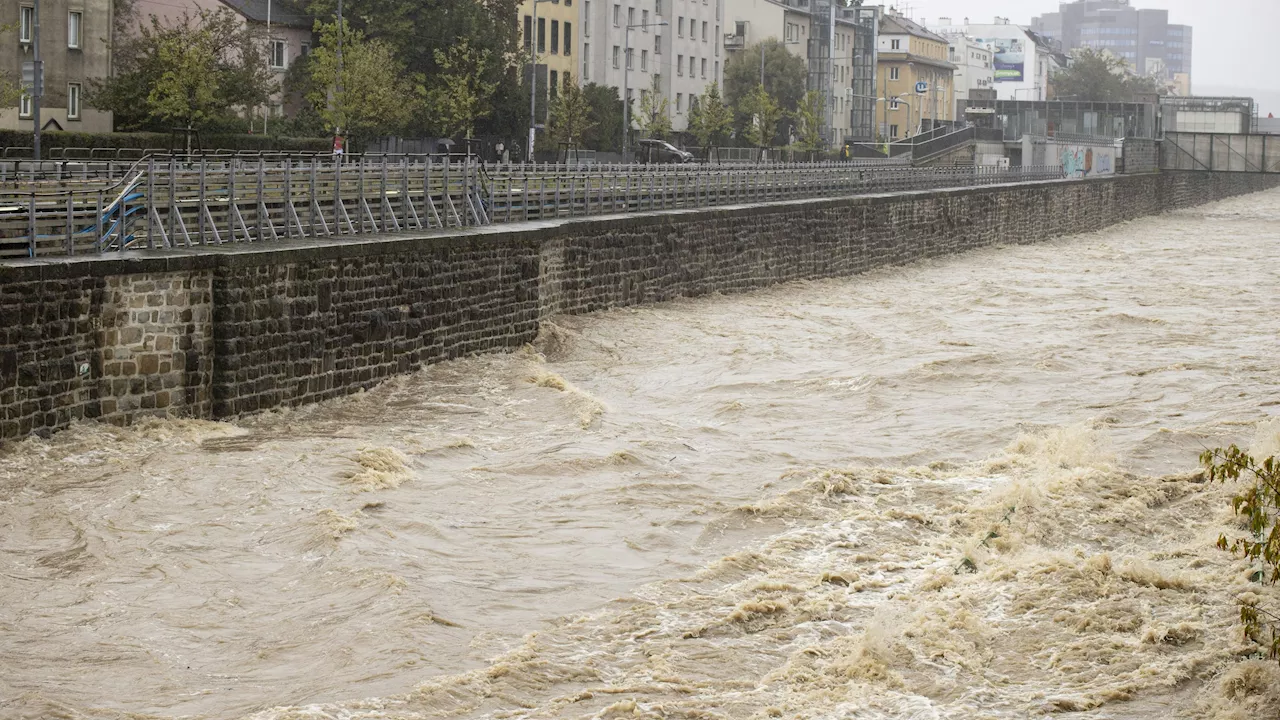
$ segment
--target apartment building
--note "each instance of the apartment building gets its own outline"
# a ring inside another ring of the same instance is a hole
[[[881,22],[879,41],[878,69],[883,98],[893,99],[880,104],[882,135],[892,140],[910,137],[918,133],[922,126],[954,122],[957,99],[953,79],[957,66],[950,61],[950,43],[947,38],[929,30],[923,25],[905,17],[889,14]]]
[[[576,82],[578,48],[579,4],[582,0],[540,0],[536,6],[536,22],[534,0],[527,0],[519,8],[521,38],[525,52],[537,62],[536,74],[538,95],[538,123],[545,123],[550,103],[566,82]],[[527,82],[530,74],[526,69],[525,76]]]
[[[110,37],[112,21],[112,0],[41,0],[38,22],[41,59],[44,65],[44,90],[41,101],[41,124],[44,129],[84,132],[108,132],[112,130],[112,114],[89,107],[84,100],[88,85],[92,80],[107,77],[111,71]],[[6,0],[0,7],[0,27],[6,28],[0,34],[0,61],[0,77],[14,83],[21,78],[23,64],[34,60],[37,19],[35,4],[30,0]],[[33,97],[25,91],[14,105],[0,108],[0,128],[19,130],[33,129]]]

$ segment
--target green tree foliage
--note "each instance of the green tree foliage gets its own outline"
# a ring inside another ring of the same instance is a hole
[[[822,149],[823,145],[821,131],[825,117],[825,99],[821,91],[811,90],[806,93],[801,101],[798,109],[794,115],[799,135],[798,141],[799,149],[808,152],[816,152]]]
[[[1127,62],[1105,50],[1085,48],[1073,51],[1069,67],[1056,73],[1052,79],[1055,98],[1097,102],[1130,102],[1136,94],[1163,92],[1159,82],[1153,78],[1133,75]]]
[[[263,41],[231,11],[224,9],[187,15],[176,25],[164,26],[156,18],[118,46],[115,53],[117,72],[111,77],[91,83],[87,99],[92,106],[114,112],[117,128],[124,130],[148,129],[166,131],[176,123],[192,127],[206,127],[218,120],[229,121],[236,111],[263,105],[276,89],[275,80],[267,67]]]
[[[465,37],[472,52],[487,54],[489,61],[475,80],[474,88],[487,88],[481,114],[476,115],[475,133],[481,135],[494,134],[515,138],[524,136],[528,126],[529,94],[521,85],[519,58],[521,26],[517,17],[518,0],[344,0],[344,18],[369,39],[386,43],[409,77],[420,78],[428,96],[456,91],[456,82],[440,63],[453,57],[448,51],[441,58],[436,51],[449,49]],[[406,132],[426,135],[447,134],[437,112],[423,112],[410,118]],[[328,21],[335,17],[337,0],[307,0],[307,10],[316,17]],[[444,89],[453,82],[454,90]]]
[[[593,125],[592,108],[582,88],[572,81],[566,79],[561,90],[551,104],[551,115],[550,134],[553,142],[574,145],[582,145],[586,135]]]
[[[689,115],[689,130],[695,137],[701,146],[719,146],[733,129],[733,112],[721,97],[717,83],[710,83],[691,109]]]
[[[308,67],[311,74],[307,98],[328,131],[345,133],[357,148],[363,140],[403,129],[415,111],[422,107],[422,87],[404,69],[388,42],[367,39],[361,31],[353,29],[344,21],[342,31],[342,70],[339,74],[338,53],[339,28],[336,22],[317,26],[321,41],[308,58]]]
[[[1280,461],[1271,456],[1260,462],[1234,445],[1228,448],[1205,451],[1200,460],[1207,468],[1210,481],[1245,481],[1244,490],[1233,498],[1232,505],[1235,513],[1243,518],[1248,535],[1232,538],[1222,535],[1218,541],[1218,547],[1243,557],[1254,565],[1251,581],[1273,585],[1280,581],[1280,523],[1276,522],[1280,514]],[[1247,594],[1240,604],[1240,615],[1246,638],[1263,648],[1271,659],[1280,661],[1280,609],[1262,607],[1257,594]]]
[[[755,91],[742,101],[742,111],[749,118],[745,128],[745,138],[752,147],[772,147],[777,133],[778,124],[784,116],[784,111],[770,94],[766,92],[763,86],[757,85]]]
[[[583,135],[583,146],[592,150],[616,152],[620,150],[623,122],[623,103],[619,95],[617,88],[591,83],[582,88],[582,93],[589,107],[589,115],[590,125]]]
[[[672,123],[669,110],[669,102],[661,90],[658,76],[654,75],[653,82],[650,88],[642,94],[639,111],[635,116],[635,121],[639,129],[649,137],[657,139],[663,139],[672,132]]]
[[[765,60],[764,87],[783,111],[794,112],[805,92],[808,71],[805,60],[790,52],[783,43],[773,39],[763,41]],[[757,44],[729,56],[724,67],[724,100],[735,112],[734,124],[739,137],[745,137],[745,132],[752,116],[744,109],[761,81],[760,65],[761,45]]]
[[[14,77],[7,73],[0,73],[0,107],[8,107],[17,105],[22,93],[22,89],[18,78]],[[17,24],[0,25],[0,36],[17,31]]]
[[[431,108],[442,134],[447,137],[474,137],[477,122],[491,114],[493,109],[490,103],[495,87],[484,82],[492,61],[491,51],[473,47],[468,39],[462,38],[447,48],[435,50],[436,61],[440,71],[438,83],[431,92]]]

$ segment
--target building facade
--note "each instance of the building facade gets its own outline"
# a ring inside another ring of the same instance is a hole
[[[85,102],[85,94],[91,81],[109,76],[112,68],[110,41],[112,26],[112,0],[41,0],[39,21],[40,57],[44,65],[44,89],[41,101],[41,124],[44,129],[83,132],[108,132],[112,130],[112,114],[89,107]],[[34,60],[36,29],[35,3],[30,0],[7,0],[0,4],[0,26],[7,28],[0,32],[0,81],[18,82],[22,75],[22,64]],[[0,128],[19,130],[34,129],[33,98],[29,92],[23,92],[15,106],[0,107]]]
[[[982,43],[965,34],[949,33],[944,35],[949,41],[949,61],[956,66],[953,81],[957,101],[970,99],[972,90],[994,90],[993,52],[990,44]]]
[[[1055,57],[1059,49],[1047,38],[1020,26],[1009,23],[1007,18],[997,18],[991,23],[953,23],[950,18],[942,17],[930,29],[947,36],[964,35],[991,49],[993,81],[999,100],[1014,100],[1041,101],[1049,99],[1050,80],[1058,63]]]
[[[1082,48],[1104,49],[1128,62],[1134,72],[1141,75],[1152,75],[1164,80],[1176,81],[1179,74],[1188,76],[1183,84],[1189,86],[1192,72],[1192,28],[1186,25],[1170,24],[1168,11],[1160,9],[1138,9],[1128,0],[1077,0],[1061,3],[1058,12],[1032,18],[1031,30],[1059,39],[1066,51]]]
[[[905,17],[889,14],[882,18],[878,43],[878,73],[881,90],[881,135],[892,141],[917,135],[921,127],[955,122],[957,98],[953,81],[956,65],[950,62],[950,44],[948,39]]]
[[[619,88],[620,95],[632,102],[633,128],[642,98],[655,86],[666,100],[674,131],[687,130],[690,103],[713,83],[718,85],[722,82],[724,54],[719,39],[723,30],[724,0],[574,0],[580,2],[581,44],[581,81]]]
[[[576,32],[580,27],[578,3],[573,0],[544,0],[536,4],[536,20],[534,0],[527,0],[519,8],[521,39],[526,54],[536,62],[537,102],[537,123],[545,124],[550,103],[565,83],[576,82],[577,62],[580,42]],[[527,83],[530,76],[527,68],[524,74]]]

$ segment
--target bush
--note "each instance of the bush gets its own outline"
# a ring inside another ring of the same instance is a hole
[[[1206,466],[1210,480],[1224,482],[1245,479],[1246,489],[1234,497],[1232,503],[1235,513],[1244,518],[1248,533],[1246,537],[1228,538],[1225,534],[1219,537],[1218,547],[1244,557],[1255,565],[1250,577],[1253,582],[1275,584],[1280,581],[1280,524],[1276,521],[1280,510],[1280,462],[1273,456],[1260,462],[1234,445],[1226,449],[1209,450],[1202,454],[1201,461]],[[1265,649],[1270,659],[1280,661],[1280,611],[1263,607],[1260,599],[1255,593],[1248,593],[1240,600],[1240,616],[1247,639]]]
[[[145,132],[131,133],[88,133],[57,131],[47,131],[42,134],[42,155],[49,157],[50,151],[56,148],[115,148],[164,150],[175,149],[185,149],[185,137],[181,134]],[[200,140],[204,150],[325,152],[331,148],[331,140],[327,138],[296,138],[241,134],[213,134],[201,133]],[[29,131],[0,130],[0,148],[15,147],[31,147],[33,138]]]

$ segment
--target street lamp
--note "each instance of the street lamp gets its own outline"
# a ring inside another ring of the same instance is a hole
[[[536,131],[536,100],[537,94],[536,90],[537,52],[538,29],[537,8],[538,4],[553,1],[551,0],[533,0],[532,22],[530,26],[530,36],[529,41],[531,52],[530,102],[531,110],[528,147],[528,161],[532,163],[534,159]]]
[[[630,55],[629,34],[632,29],[650,27],[661,27],[670,26],[668,21],[653,23],[628,24],[625,28],[624,35],[623,82],[623,93],[622,100],[624,104],[624,116],[622,146],[624,162],[629,155],[630,105],[628,101],[629,85]]]

